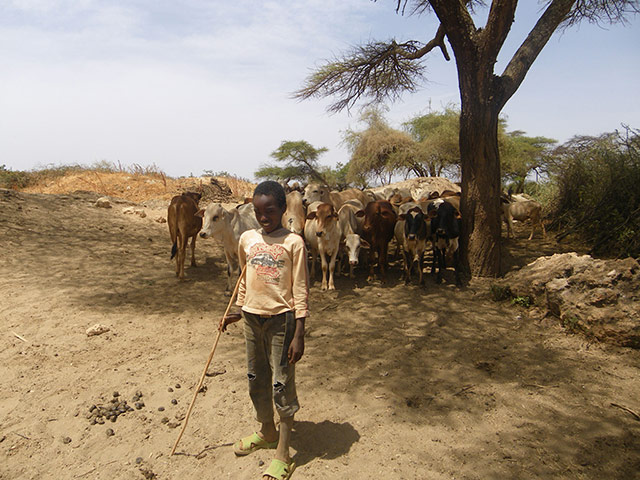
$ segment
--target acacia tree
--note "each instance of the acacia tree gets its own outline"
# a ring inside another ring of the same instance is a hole
[[[351,108],[360,98],[370,98],[373,103],[396,99],[405,91],[415,91],[424,78],[423,58],[435,49],[440,49],[445,59],[450,60],[445,38],[453,51],[456,62],[461,100],[460,137],[462,192],[461,206],[463,222],[461,249],[463,265],[475,276],[493,276],[499,274],[500,256],[500,217],[499,213],[500,165],[498,142],[499,114],[506,103],[518,89],[533,63],[554,32],[560,27],[573,25],[584,19],[594,22],[602,20],[612,22],[624,21],[625,15],[639,12],[638,0],[545,0],[542,15],[499,76],[493,70],[515,17],[518,0],[492,0],[484,27],[478,29],[472,16],[473,8],[486,5],[483,0],[396,0],[396,12],[419,15],[434,12],[440,24],[433,38],[425,44],[414,40],[401,43],[376,41],[361,45],[320,67],[312,73],[296,96],[303,99],[318,96],[338,96],[329,109],[333,111]]]
[[[344,133],[344,142],[352,153],[351,159],[349,163],[349,180],[354,183],[361,183],[358,179],[377,178],[382,184],[389,183],[395,171],[401,169],[411,169],[411,158],[413,154],[414,142],[408,134],[390,127],[379,110],[371,108],[364,111],[360,119],[366,126],[365,130],[357,131],[349,129]],[[423,172],[414,172],[419,175]]]
[[[284,163],[284,168],[277,165],[264,165],[254,173],[257,178],[264,178],[275,179],[287,182],[290,180],[296,180],[307,181],[310,177],[327,185],[328,183],[321,171],[318,161],[319,156],[327,151],[327,148],[315,148],[305,140],[299,141],[283,141],[277,149],[270,154],[272,158],[279,162]]]
[[[527,176],[533,171],[541,172],[544,164],[556,141],[545,137],[527,137],[524,132],[517,130],[499,136],[502,174],[504,180],[510,182],[514,188],[515,193],[523,193]]]
[[[459,112],[455,109],[450,107],[441,112],[433,112],[413,118],[404,124],[404,126],[416,143],[414,162],[422,166],[426,176],[440,176],[443,171],[453,167],[457,170],[460,161],[459,140]]]

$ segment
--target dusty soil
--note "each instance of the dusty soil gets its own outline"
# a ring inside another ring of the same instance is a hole
[[[232,455],[231,442],[255,430],[246,388],[243,338],[238,324],[222,337],[177,454],[168,456],[180,430],[176,425],[187,409],[215,337],[215,326],[229,299],[223,295],[226,269],[220,245],[200,239],[196,251],[199,267],[187,269],[187,282],[175,279],[167,226],[154,221],[165,209],[148,212],[147,218],[122,214],[122,204],[108,210],[92,206],[98,194],[83,193],[64,195],[30,194],[0,190],[0,341],[0,479],[168,479],[201,478],[258,479],[272,453],[264,450],[242,459]],[[640,479],[640,421],[632,414],[640,412],[640,351],[588,342],[584,337],[567,334],[553,317],[532,321],[525,309],[489,299],[489,280],[476,280],[461,290],[450,284],[435,285],[429,276],[425,287],[401,284],[399,266],[392,267],[387,284],[367,285],[363,273],[354,281],[338,278],[336,292],[321,293],[318,282],[312,287],[306,351],[297,372],[301,410],[297,416],[292,443],[298,467],[294,479],[396,479]],[[515,230],[519,238],[505,242],[505,267],[512,270],[538,257],[571,249],[550,240],[527,242],[525,230]],[[141,390],[145,407],[119,415],[116,422],[92,425],[86,417],[91,405],[109,403],[115,390],[132,406],[134,393]],[[86,329],[100,322],[110,328],[106,334],[87,336]]]

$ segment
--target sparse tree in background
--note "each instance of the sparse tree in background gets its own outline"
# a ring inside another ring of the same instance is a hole
[[[514,193],[523,193],[525,188],[526,179],[531,172],[542,173],[546,159],[556,142],[555,140],[544,137],[527,137],[523,131],[514,131],[499,135],[500,152],[502,176],[505,183],[512,189]]]
[[[361,131],[347,130],[344,137],[344,141],[352,154],[349,164],[348,180],[352,183],[359,184],[368,180],[377,180],[383,184],[390,183],[393,176],[397,171],[405,169],[411,170],[412,160],[414,152],[414,142],[408,134],[390,127],[379,110],[371,108],[364,111],[360,119],[367,127]]]
[[[265,165],[255,172],[255,177],[283,181],[285,184],[291,180],[297,180],[305,182],[311,179],[329,185],[325,177],[321,172],[322,168],[318,162],[319,156],[329,150],[325,148],[315,148],[307,142],[303,141],[283,141],[277,149],[270,154],[277,161],[285,164],[283,168],[277,165]]]
[[[415,164],[420,166],[422,172],[420,176],[440,176],[446,171],[458,171],[460,160],[459,137],[459,111],[452,107],[448,107],[442,112],[431,112],[425,115],[418,116],[405,123],[404,126],[416,143],[414,160]]]
[[[352,108],[359,99],[368,98],[372,102],[395,100],[405,91],[416,91],[424,78],[424,56],[438,48],[446,59],[450,60],[445,38],[453,50],[458,74],[461,102],[460,137],[463,230],[461,238],[462,264],[475,276],[493,276],[500,273],[500,207],[499,198],[501,183],[498,137],[499,115],[505,104],[518,89],[538,55],[558,28],[571,26],[585,20],[592,22],[622,22],[628,14],[640,12],[638,0],[544,0],[541,16],[500,75],[494,73],[494,66],[515,19],[517,0],[492,0],[485,26],[478,29],[472,16],[474,8],[484,6],[486,2],[478,0],[396,0],[396,12],[420,15],[433,12],[441,22],[433,38],[425,44],[415,40],[399,43],[374,41],[356,47],[345,55],[317,68],[295,95],[299,98],[337,96],[336,101],[328,109],[335,111]]]

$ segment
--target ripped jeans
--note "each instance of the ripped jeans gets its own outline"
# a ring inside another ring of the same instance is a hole
[[[269,317],[265,317],[243,311],[247,356],[249,392],[258,422],[265,423],[273,420],[273,404],[275,403],[276,410],[281,418],[291,417],[300,409],[295,386],[295,365],[288,362],[288,349],[295,330],[295,320],[293,311]]]

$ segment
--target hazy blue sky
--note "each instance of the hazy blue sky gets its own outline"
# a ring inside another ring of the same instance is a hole
[[[284,140],[305,140],[316,146],[330,149],[320,160],[327,165],[348,161],[350,155],[341,143],[345,128],[359,128],[357,112],[327,115],[328,100],[293,101],[290,94],[301,86],[310,69],[351,46],[372,39],[429,40],[437,25],[434,16],[405,17],[395,14],[395,0],[341,0],[256,1],[140,0],[1,0],[0,7],[0,164],[19,171],[52,164],[90,164],[103,160],[128,166],[155,164],[171,176],[225,170],[250,179],[260,164],[272,161],[269,155]],[[586,23],[554,35],[533,66],[523,84],[505,107],[509,130],[524,130],[530,136],[547,136],[564,142],[576,133],[594,135],[619,128],[622,122],[640,128],[640,97],[637,92],[640,75],[640,19],[631,19],[631,24],[600,27]],[[423,90],[391,105],[386,117],[395,128],[415,115],[459,101],[455,65],[434,50],[427,61],[428,81]],[[499,73],[540,15],[537,1],[521,1],[512,32],[495,69]]]

